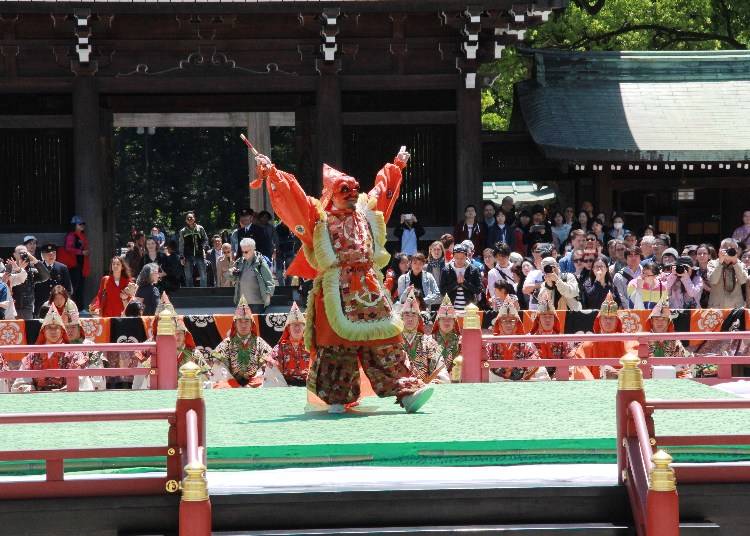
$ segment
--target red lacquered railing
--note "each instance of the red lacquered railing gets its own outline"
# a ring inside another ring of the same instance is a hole
[[[18,378],[66,378],[66,391],[79,391],[81,377],[150,376],[149,389],[177,389],[177,350],[173,329],[167,327],[172,320],[172,315],[161,313],[159,324],[166,323],[159,331],[155,342],[131,343],[52,344],[38,345],[0,345],[0,355],[9,354],[67,352],[123,352],[150,351],[151,368],[95,368],[73,369],[17,370],[0,371],[0,379],[12,381]]]
[[[478,317],[474,318],[468,313],[464,320],[462,334],[462,351],[463,359],[461,371],[462,382],[489,382],[489,368],[517,367],[521,368],[556,367],[555,380],[570,380],[570,367],[585,366],[619,366],[619,359],[624,356],[609,356],[605,358],[576,358],[529,360],[494,360],[488,359],[490,345],[496,344],[527,343],[553,343],[610,342],[619,341],[636,343],[637,353],[644,376],[650,379],[653,365],[680,365],[716,363],[718,369],[717,376],[713,378],[696,378],[701,383],[713,384],[732,379],[732,365],[739,364],[750,365],[750,356],[714,356],[710,355],[683,357],[651,357],[648,342],[675,340],[727,340],[750,339],[750,331],[732,332],[705,332],[698,333],[684,332],[650,333],[646,332],[601,334],[586,333],[541,335],[518,335],[500,336],[483,334]]]
[[[206,477],[205,403],[203,399],[199,367],[192,362],[182,366],[175,409],[161,409],[132,411],[7,414],[0,416],[0,428],[4,425],[128,421],[164,421],[168,422],[167,444],[163,446],[80,448],[0,451],[0,462],[44,460],[45,472],[44,479],[24,479],[0,482],[0,499],[30,499],[68,497],[150,495],[182,492],[179,508],[179,536],[211,536],[211,509]],[[129,476],[65,479],[65,460],[82,459],[111,459],[125,457],[166,457],[166,474],[157,476]]]
[[[617,403],[617,454],[619,482],[627,487],[637,531],[639,536],[677,536],[679,532],[679,509],[676,483],[727,483],[750,482],[750,467],[731,463],[691,464],[671,464],[672,458],[658,446],[750,445],[750,435],[744,434],[677,436],[657,436],[652,415],[655,410],[717,410],[750,409],[750,400],[731,399],[709,400],[646,400],[643,388],[643,376],[638,367],[639,359],[631,355],[620,360],[623,367],[619,373]]]

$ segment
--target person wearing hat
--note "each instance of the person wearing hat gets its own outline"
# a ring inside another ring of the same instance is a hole
[[[658,304],[652,310],[644,326],[647,331],[654,333],[660,333],[673,332],[674,328],[672,322],[675,316],[670,309],[669,303],[665,301]],[[679,340],[665,340],[661,341],[651,341],[648,343],[649,347],[649,355],[652,357],[688,357],[692,354],[687,351]],[[685,365],[677,365],[675,368],[677,378],[692,378],[691,366]]]
[[[660,278],[663,282],[669,294],[669,306],[673,309],[700,309],[700,300],[703,289],[703,281],[698,272],[694,267],[692,259],[688,256],[679,256],[673,264],[665,262]],[[665,251],[663,259],[668,256]]]
[[[404,329],[403,333],[404,341],[402,347],[408,358],[411,372],[422,381],[432,383],[450,383],[450,377],[438,346],[431,336],[424,333],[424,323],[422,319],[419,301],[416,297],[414,288],[410,286],[405,300],[401,305],[401,316],[404,323]]]
[[[323,166],[323,189],[320,200],[307,196],[293,175],[277,169],[268,156],[257,154],[257,179],[250,186],[258,189],[265,181],[274,211],[302,242],[302,247],[286,274],[314,280],[307,311],[310,331],[309,346],[316,356],[308,376],[308,394],[311,405],[327,404],[331,412],[340,413],[360,398],[360,365],[379,398],[394,396],[409,414],[420,409],[432,395],[432,389],[411,374],[401,348],[403,324],[383,286],[380,270],[388,263],[389,256],[384,247],[386,240],[386,224],[397,204],[404,169],[410,156],[404,146],[394,159],[380,170],[369,193],[361,195],[359,182],[353,177],[327,165]]]
[[[285,326],[278,343],[274,346],[271,357],[277,364],[288,386],[305,386],[309,371],[311,358],[310,353],[305,347],[304,335],[306,318],[295,301],[286,319]]]
[[[541,269],[529,271],[522,288],[523,293],[530,296],[529,310],[536,310],[538,303],[538,294],[541,289],[545,289],[551,294],[551,298],[557,309],[579,311],[582,307],[578,297],[579,293],[578,283],[574,275],[561,272],[556,260],[550,256],[544,256],[541,261]],[[547,249],[542,249],[542,244],[536,246],[542,255],[546,255],[551,252]]]
[[[516,296],[509,296],[499,309],[493,323],[493,335],[524,335],[523,323],[519,315]],[[511,361],[516,360],[539,359],[539,355],[535,346],[530,343],[493,343],[488,346],[488,360],[504,360]],[[532,380],[546,380],[550,379],[545,367],[535,368],[504,367],[491,369],[491,372],[502,380],[509,381]]]
[[[432,336],[437,344],[441,359],[445,363],[448,374],[452,374],[454,368],[454,364],[461,361],[461,333],[457,319],[457,313],[449,297],[445,295],[436,315],[435,321],[432,327]],[[455,366],[460,369],[460,365]]]
[[[449,297],[457,311],[462,311],[470,303],[475,303],[478,295],[482,292],[481,274],[479,270],[469,262],[468,252],[464,244],[459,244],[454,247],[453,258],[444,268],[441,274],[440,293]]]
[[[26,235],[23,239],[23,245],[26,246],[27,250],[31,255],[36,256],[37,254],[36,250],[37,248],[38,242],[36,237],[32,235]]]
[[[70,295],[73,291],[72,284],[68,268],[62,263],[56,260],[57,254],[57,248],[53,243],[49,243],[42,246],[41,251],[42,260],[45,267],[49,273],[49,279],[39,282],[34,285],[35,302],[34,310],[38,318],[39,309],[43,303],[49,299],[50,293],[53,287],[59,285],[63,286]]]
[[[258,327],[254,321],[252,312],[245,298],[241,295],[239,303],[234,314],[232,326],[229,336],[222,341],[212,352],[212,357],[218,360],[223,364],[230,376],[227,382],[220,382],[215,387],[261,387],[263,383],[263,376],[267,364],[274,365],[271,359],[272,349],[259,335]]]
[[[613,358],[618,359],[628,354],[637,353],[638,341],[586,341],[579,346],[576,351],[576,358]],[[619,307],[610,292],[603,302],[593,325],[593,332],[599,334],[623,333],[622,322],[618,315]],[[606,366],[581,366],[575,367],[573,377],[577,379],[617,378],[619,367]]]
[[[36,352],[28,353],[22,360],[20,370],[71,369],[84,369],[88,360],[82,352],[45,352],[42,347]],[[36,341],[36,345],[55,344],[65,344],[69,343],[63,320],[55,307],[51,307],[43,321],[39,335]],[[49,377],[47,378],[19,378],[14,381],[10,391],[15,392],[46,391],[61,390],[66,388],[67,383],[65,378],[57,377]]]
[[[89,242],[85,232],[86,223],[80,216],[76,215],[71,220],[72,229],[65,237],[64,247],[58,252],[59,259],[57,259],[68,267],[73,291],[73,299],[80,308],[84,305],[83,298],[83,290],[85,279],[89,275],[90,271]]]
[[[540,292],[538,300],[538,305],[531,330],[529,334],[536,335],[555,335],[563,333],[562,326],[554,305],[551,294],[545,289]],[[575,344],[570,342],[544,342],[534,344],[541,359],[561,359],[574,357],[576,348]],[[554,374],[557,367],[546,367],[551,378]]]

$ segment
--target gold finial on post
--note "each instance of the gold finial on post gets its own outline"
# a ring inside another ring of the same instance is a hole
[[[633,355],[627,355],[619,359],[622,367],[618,375],[618,390],[643,390],[643,377],[642,372],[638,366],[640,363],[640,359]]]
[[[663,450],[659,450],[652,455],[651,459],[653,466],[649,474],[649,489],[654,491],[663,492],[671,492],[676,490],[676,485],[675,472],[671,465],[673,459],[668,453]]]
[[[186,474],[182,482],[182,501],[207,501],[209,497],[206,475],[206,468],[201,462],[195,462],[185,466],[184,470]]]
[[[457,355],[454,359],[452,365],[451,373],[450,374],[451,382],[456,383],[460,383],[462,377],[463,359],[463,355]]]
[[[202,387],[202,383],[200,377],[201,368],[192,361],[189,361],[179,368],[180,376],[178,383],[177,399],[198,399],[203,398]]]
[[[163,304],[162,309],[159,313],[158,322],[158,331],[159,335],[175,335],[175,324],[176,312],[172,304],[167,301],[167,302]]]
[[[464,312],[463,329],[481,329],[481,324],[479,314],[479,310],[477,306],[473,303],[466,306]]]

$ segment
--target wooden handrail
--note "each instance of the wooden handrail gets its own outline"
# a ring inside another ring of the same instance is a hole
[[[750,399],[709,399],[707,400],[646,400],[646,406],[655,410],[702,409],[750,409]]]
[[[101,343],[71,344],[73,343],[34,345],[0,345],[0,354],[7,353],[17,354],[24,353],[41,353],[64,352],[84,352],[89,353],[94,351],[115,352],[128,352],[152,350],[155,351],[157,347],[157,343],[152,341],[139,343]]]
[[[49,459],[74,459],[97,458],[112,458],[158,456],[167,456],[169,447],[165,446],[147,446],[145,447],[115,447],[93,448],[63,449],[54,449],[19,451],[0,451],[0,461],[19,461]]]
[[[140,420],[166,420],[173,423],[176,413],[174,409],[155,409],[157,410],[119,411],[48,413],[19,413],[0,415],[0,424],[28,424],[74,422],[98,422]]]
[[[124,376],[146,376],[156,373],[156,369],[137,367],[135,368],[96,368],[70,369],[14,370],[0,371],[0,379],[35,378],[63,377],[67,378],[74,377],[84,377],[99,376],[103,377]]]
[[[648,473],[653,467],[651,460],[652,452],[651,440],[648,429],[643,408],[639,402],[634,401],[629,404],[628,408],[629,416],[634,426],[646,473]]]
[[[625,341],[651,342],[669,340],[703,340],[750,339],[750,331],[740,331],[736,332],[673,332],[657,333],[645,332],[600,334],[586,333],[539,335],[482,335],[482,342],[501,343],[520,343],[569,342],[598,341],[602,342]]]

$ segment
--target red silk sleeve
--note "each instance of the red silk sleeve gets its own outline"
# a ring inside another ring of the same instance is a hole
[[[296,179],[292,174],[277,170],[275,166],[265,168],[258,166],[256,176],[266,178],[269,195],[274,211],[288,228],[307,246],[312,246],[314,225],[318,219],[318,213],[314,200],[308,197]]]
[[[400,188],[402,181],[402,169],[405,167],[406,163],[396,158],[393,164],[389,163],[382,168],[377,175],[375,181],[375,186],[368,194],[377,198],[376,210],[381,211],[386,222],[389,220],[399,196]]]

